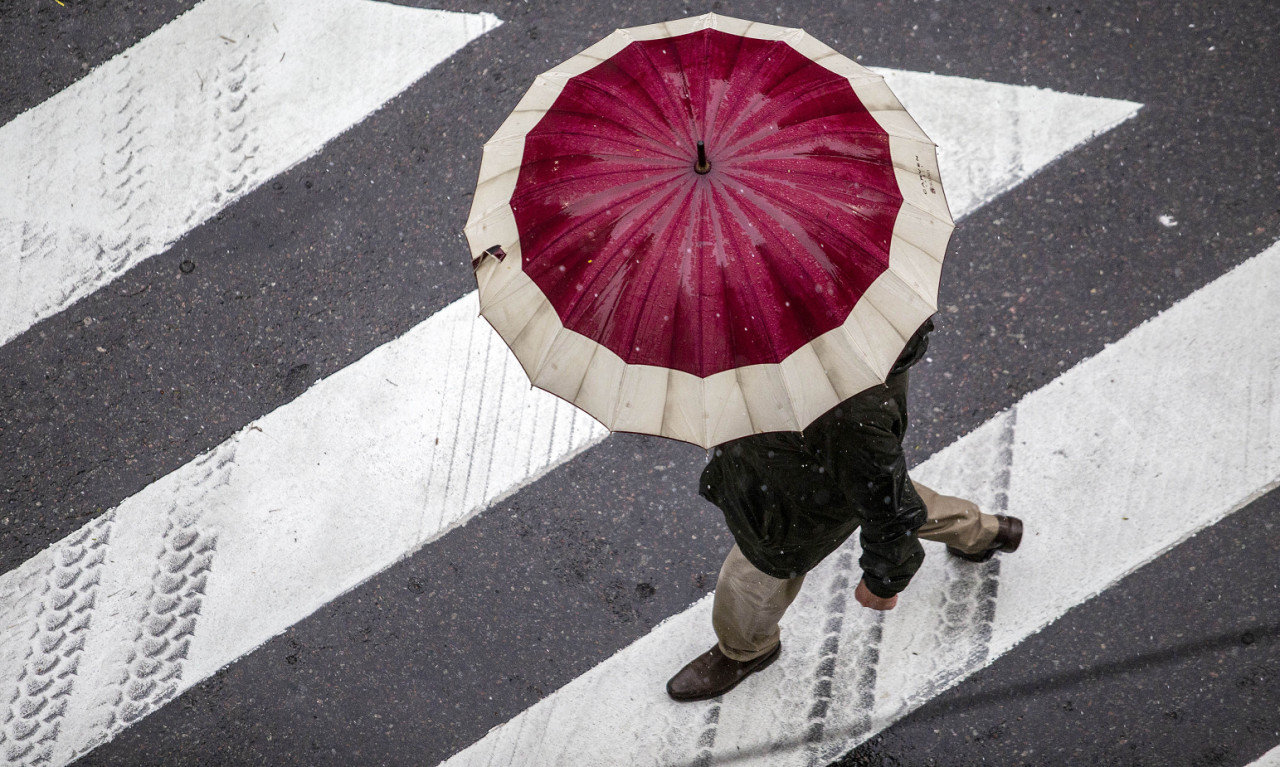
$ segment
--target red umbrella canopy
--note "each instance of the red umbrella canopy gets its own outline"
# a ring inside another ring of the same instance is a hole
[[[953,225],[940,185],[935,148],[879,77],[801,31],[711,15],[619,31],[540,77],[486,146],[467,230],[482,312],[511,348],[535,384],[581,407],[611,429],[657,434],[708,446],[756,432],[800,429],[842,400],[883,381],[906,340],[935,309],[942,260]]]
[[[628,363],[668,367],[702,377],[746,365],[778,363],[811,340],[841,325],[872,282],[888,267],[890,239],[901,202],[887,136],[848,81],[779,40],[752,39],[710,28],[670,38],[635,41],[606,61],[569,81],[551,108],[527,135],[522,166],[510,204],[519,228],[525,270],[551,302],[565,326],[606,346]],[[699,141],[705,144],[706,173],[698,169]]]

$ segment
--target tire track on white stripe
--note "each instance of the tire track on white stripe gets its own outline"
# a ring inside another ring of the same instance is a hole
[[[1003,557],[998,556],[978,565],[946,556],[941,565],[941,583],[916,597],[930,600],[939,620],[918,636],[921,641],[915,651],[924,667],[920,675],[930,680],[928,691],[921,694],[930,698],[951,686],[972,669],[985,665],[990,653]],[[988,422],[989,443],[972,449],[972,454],[987,463],[965,467],[970,474],[991,476],[992,480],[975,489],[968,497],[990,514],[1010,514],[1009,500],[1018,406],[1015,405]]]
[[[495,16],[410,8],[366,0],[205,0],[58,94],[0,127],[0,344],[105,285],[132,266],[171,247],[183,235],[256,187],[320,150],[323,145],[364,118],[472,40],[499,26]]]
[[[510,355],[501,341],[478,317],[473,293],[450,306],[404,336],[318,384],[293,403],[251,425],[230,440],[127,500],[107,516],[0,578],[0,615],[28,630],[39,623],[30,606],[31,579],[100,524],[113,523],[110,556],[103,563],[89,643],[83,651],[92,670],[67,691],[70,706],[51,753],[57,764],[91,749],[195,683],[389,565],[531,481],[556,464],[604,438],[606,431],[568,404],[529,386],[517,364],[485,365]],[[534,445],[540,470],[531,475],[505,455],[476,446],[512,444],[522,434]],[[17,678],[28,659],[0,647],[0,679]],[[432,427],[447,421],[461,424],[454,439],[432,437]],[[490,395],[484,403],[474,396],[481,380]],[[437,366],[423,361],[464,360],[462,365]],[[486,371],[502,369],[505,378],[485,380]]]
[[[162,537],[155,545],[147,587],[124,601],[132,612],[110,633],[98,632],[91,655],[104,661],[85,680],[92,689],[75,699],[80,708],[71,717],[80,728],[71,735],[84,744],[73,750],[73,758],[82,755],[174,698],[184,688],[183,672],[197,626],[216,551],[218,533],[201,519],[210,499],[231,482],[237,453],[232,445],[205,455],[193,465],[190,502],[181,506],[174,502],[158,517],[165,523]],[[122,582],[116,572],[116,579],[107,581],[117,594],[136,583],[132,579]]]
[[[841,711],[864,713],[870,708],[865,705],[845,706],[837,686],[849,682],[859,704],[865,704],[873,697],[882,636],[882,620],[863,622],[850,615],[850,599],[861,575],[850,551],[841,551],[836,566],[838,576],[832,579],[826,597],[826,615],[818,658],[813,673],[813,685],[808,698],[810,705],[805,731],[806,764],[812,767],[828,764],[832,756],[824,752],[825,734],[829,722],[837,719]],[[870,729],[870,718],[862,714],[848,725],[860,734]],[[856,658],[856,672],[841,674],[841,665],[848,657]],[[852,636],[844,637],[847,622],[858,631],[847,632]]]
[[[152,240],[150,220],[137,215],[136,202],[146,195],[153,181],[151,125],[155,122],[150,103],[141,95],[133,58],[116,58],[107,65],[112,70],[108,80],[115,86],[105,97],[106,118],[101,124],[100,145],[108,149],[101,165],[98,182],[104,193],[103,237],[96,242],[95,273],[89,281],[100,285],[109,281],[129,266],[129,254],[148,247]],[[59,306],[69,303],[75,291],[72,285],[58,299]]]
[[[31,615],[31,622],[8,625],[2,637],[5,647],[26,647],[24,658],[6,693],[7,709],[0,732],[0,751],[9,763],[27,765],[48,764],[77,678],[98,594],[101,570],[114,517],[110,512],[42,554],[39,568],[32,568],[27,577],[14,580],[0,600],[7,612]],[[25,642],[18,632],[26,630]]]

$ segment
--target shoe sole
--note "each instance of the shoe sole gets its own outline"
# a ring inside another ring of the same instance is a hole
[[[778,644],[772,652],[762,657],[759,663],[732,684],[721,690],[712,693],[682,697],[674,695],[668,689],[668,695],[674,700],[680,702],[694,702],[715,699],[731,691],[752,675],[764,670],[774,663],[780,655],[781,643]]]
[[[948,546],[947,550],[950,555],[972,562],[982,563],[990,560],[999,549],[995,548],[989,549],[981,552],[971,553],[966,553],[955,547]]]

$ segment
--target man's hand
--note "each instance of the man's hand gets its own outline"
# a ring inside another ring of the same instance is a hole
[[[881,598],[872,593],[867,587],[864,580],[861,579],[855,591],[855,599],[863,606],[874,610],[885,611],[893,609],[896,606],[898,599],[897,595],[887,598]]]

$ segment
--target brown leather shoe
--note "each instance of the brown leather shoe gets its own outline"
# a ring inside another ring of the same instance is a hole
[[[771,665],[779,657],[781,642],[772,651],[749,661],[741,662],[730,659],[720,651],[718,644],[689,663],[667,682],[667,692],[675,701],[688,702],[715,698],[732,689],[748,676]]]
[[[1014,551],[1019,547],[1023,533],[1023,523],[1019,518],[1001,515],[996,515],[999,522],[998,532],[988,549],[970,554],[948,545],[947,549],[950,554],[969,561],[978,562],[988,561],[997,551],[1009,553]]]

